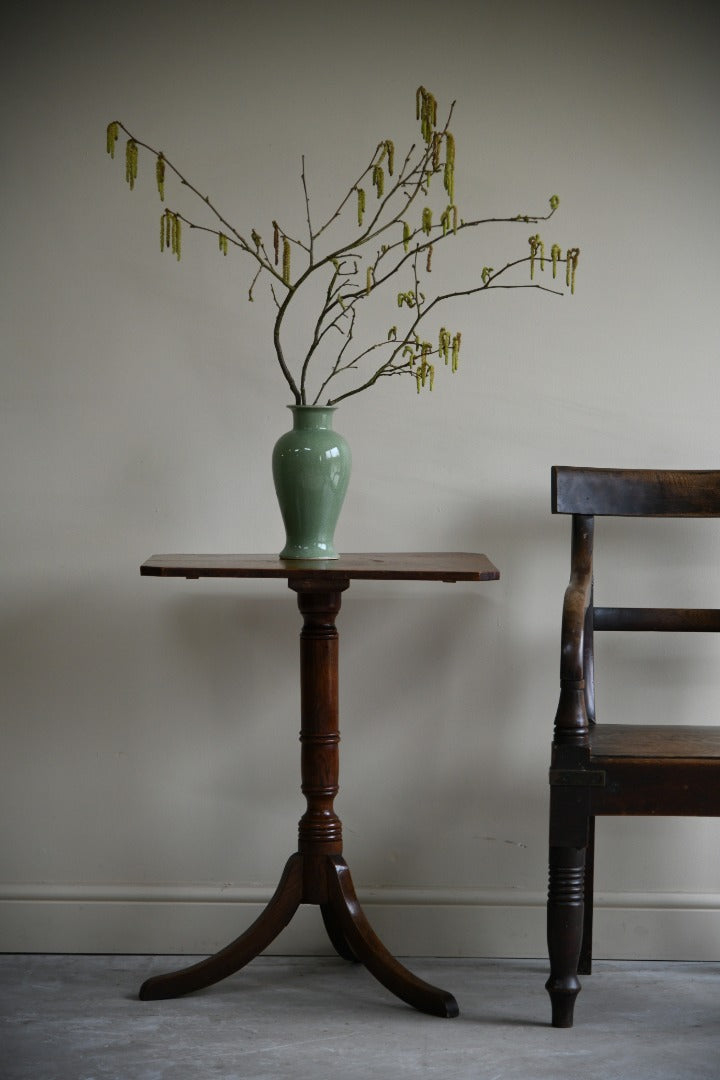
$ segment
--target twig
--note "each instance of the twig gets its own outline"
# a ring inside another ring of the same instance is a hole
[[[220,238],[221,251],[230,243],[253,258],[258,265],[247,295],[253,301],[255,286],[265,271],[276,310],[272,335],[280,369],[298,406],[307,403],[311,363],[330,333],[337,332],[343,341],[314,399],[316,404],[334,379],[360,367],[373,353],[388,350],[388,356],[358,384],[328,400],[334,405],[371,387],[381,378],[420,373],[423,385],[429,358],[448,356],[449,332],[443,328],[437,346],[421,340],[419,332],[428,315],[452,299],[469,297],[494,289],[534,289],[562,296],[562,290],[532,281],[534,263],[542,260],[543,248],[539,236],[530,238],[531,254],[507,262],[498,270],[484,268],[481,283],[425,298],[419,260],[425,258],[425,274],[430,272],[430,252],[462,234],[489,224],[535,224],[549,221],[557,211],[557,197],[552,196],[549,213],[460,219],[454,195],[455,140],[449,130],[456,102],[452,102],[442,126],[436,124],[436,100],[421,86],[417,98],[424,142],[410,144],[398,172],[393,169],[394,145],[389,139],[378,143],[367,164],[325,223],[314,230],[304,154],[300,162],[307,226],[307,241],[290,236],[274,221],[274,259],[254,228],[249,241],[194,184],[161,152],[134,137],[119,120],[108,126],[108,150],[113,153],[119,129],[128,137],[128,179],[133,187],[138,146],[158,159],[158,185],[163,198],[163,169],[169,170],[214,216],[220,227],[201,225],[177,211],[165,211],[179,223]],[[373,342],[348,360],[361,304],[406,269],[410,271],[413,290],[398,294],[398,304],[414,310],[406,330],[389,340]],[[283,341],[285,320],[292,305],[305,295],[304,286],[319,273],[330,273],[307,347],[298,351],[293,340],[293,365],[285,356]],[[342,215],[355,195],[358,199],[358,233],[320,255],[317,241]],[[432,203],[423,205],[420,224],[416,218],[435,178],[442,172],[447,205],[439,221],[432,221]],[[569,248],[564,259],[555,244],[552,255],[554,277],[557,263],[566,263],[568,287],[573,291],[578,248]],[[500,278],[524,263],[531,263],[530,283],[506,282]],[[363,185],[375,188],[375,206],[366,212]],[[458,332],[453,340],[453,369],[461,337]],[[374,257],[369,255],[368,245],[375,247]]]

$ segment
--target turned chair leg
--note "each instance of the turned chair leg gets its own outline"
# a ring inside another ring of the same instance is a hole
[[[584,884],[584,908],[582,942],[578,968],[578,973],[582,975],[590,975],[592,971],[594,884],[595,826],[595,817],[590,817],[588,823],[588,845],[586,850]]]
[[[549,884],[547,919],[547,934],[550,963],[550,976],[546,984],[552,1006],[552,1026],[562,1028],[572,1027],[575,1001],[581,987],[578,977],[578,967],[583,937],[583,891],[585,872],[585,848],[550,847]]]

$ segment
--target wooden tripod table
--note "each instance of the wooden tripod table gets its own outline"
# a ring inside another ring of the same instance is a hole
[[[343,592],[353,580],[477,581],[499,579],[499,572],[484,555],[465,553],[397,553],[346,555],[331,561],[283,561],[268,555],[155,555],[141,566],[141,575],[194,578],[285,578],[296,593],[304,622],[300,642],[301,722],[301,788],[308,805],[300,821],[298,850],[287,861],[277,889],[264,910],[246,932],[214,955],[181,970],[147,979],[138,995],[144,1000],[170,998],[207,987],[237,971],[270,945],[302,903],[319,905],[327,933],[338,955],[350,961],[361,962],[391,992],[420,1011],[442,1017],[456,1017],[459,1008],[452,995],[421,980],[398,962],[375,935],[358,901],[347,864],[342,856],[342,825],[332,806],[338,791],[339,762],[338,697],[338,635],[335,624]]]

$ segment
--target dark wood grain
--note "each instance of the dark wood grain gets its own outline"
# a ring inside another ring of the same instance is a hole
[[[143,564],[141,574],[148,576],[199,578],[284,578],[295,593],[303,622],[300,638],[301,789],[307,804],[298,826],[298,850],[287,863],[276,892],[262,914],[244,934],[212,956],[186,968],[146,980],[139,993],[143,1000],[174,997],[206,987],[236,972],[267,947],[288,922],[301,902],[318,906],[332,945],[344,960],[363,963],[380,982],[409,1005],[434,1016],[451,1017],[458,1015],[458,1005],[450,994],[417,978],[393,957],[372,930],[358,902],[350,872],[342,856],[342,825],[334,807],[339,775],[338,668],[339,639],[336,624],[343,593],[353,580],[481,581],[498,579],[498,571],[483,554],[441,553],[350,555],[326,562],[281,562],[277,557],[265,555],[156,555]]]
[[[701,760],[720,761],[720,727],[696,725],[597,724],[592,730],[590,736],[591,757],[596,761],[600,760],[604,763],[609,759],[625,758],[642,759]]]
[[[634,608],[602,607],[594,606],[593,611],[593,626],[594,630],[680,632],[720,632],[720,609]]]
[[[185,968],[169,973],[151,977],[144,982],[139,992],[139,1000],[158,1000],[178,997],[208,987],[238,971],[270,945],[280,932],[291,920],[302,900],[302,886],[303,870],[301,857],[295,854],[288,861],[274,895],[255,922],[240,936],[217,953]]]
[[[274,555],[214,554],[155,554],[142,565],[140,571],[143,576],[198,578],[202,577],[237,578],[284,578],[290,580],[335,577],[351,580],[408,580],[449,582],[497,580],[500,575],[498,570],[484,554],[460,552],[439,552],[435,553],[380,553],[346,554],[335,560],[281,560]]]
[[[572,1027],[575,1000],[580,987],[578,973],[591,971],[594,870],[594,825],[596,816],[720,816],[720,730],[716,716],[709,717],[710,725],[596,723],[594,635],[599,632],[720,632],[720,608],[596,606],[597,586],[594,570],[595,518],[598,514],[625,517],[720,518],[720,471],[663,471],[553,467],[551,479],[552,511],[572,515],[570,580],[564,598],[561,631],[560,690],[551,756],[550,833],[548,911],[548,946],[551,970],[547,985],[552,1004],[552,1024],[558,1027]],[[645,568],[649,552],[628,547],[622,562],[628,567],[634,557]]]
[[[451,994],[432,985],[417,977],[392,956],[374,932],[359,903],[348,868],[343,859],[336,856],[328,858],[328,881],[330,901],[351,951],[384,986],[403,1001],[422,1012],[444,1018],[453,1018],[459,1014],[457,1002]]]
[[[554,466],[551,473],[551,499],[553,512],[602,515],[649,517],[660,516],[683,517],[714,517],[720,512],[720,470],[680,470],[670,471],[584,468],[561,466]]]

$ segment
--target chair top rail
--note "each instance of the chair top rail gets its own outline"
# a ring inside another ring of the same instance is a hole
[[[552,466],[552,513],[577,514],[589,516],[674,517],[720,517],[720,470],[665,470],[589,468],[562,466]]]

